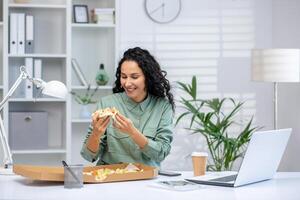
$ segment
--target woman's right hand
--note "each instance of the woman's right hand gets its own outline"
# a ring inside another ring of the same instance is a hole
[[[87,144],[87,148],[91,151],[95,153],[99,150],[99,147],[100,139],[99,139],[105,132],[110,120],[110,117],[99,118],[98,114],[94,114],[92,117],[92,122],[91,124],[93,128],[93,130],[88,140]]]
[[[98,114],[94,114],[92,117],[92,124],[91,122],[93,129],[92,134],[93,134],[98,137],[101,137],[105,132],[110,121],[110,117],[109,116],[101,118],[99,118]]]

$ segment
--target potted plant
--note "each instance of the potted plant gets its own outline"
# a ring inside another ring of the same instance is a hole
[[[244,155],[246,145],[250,140],[252,133],[261,127],[252,127],[252,121],[253,117],[244,125],[235,121],[235,117],[242,107],[243,103],[237,102],[231,98],[226,98],[220,99],[216,98],[205,100],[197,99],[197,81],[195,76],[193,76],[191,84],[186,84],[181,82],[177,82],[180,89],[190,96],[186,99],[181,96],[180,103],[185,111],[177,118],[176,125],[185,118],[189,116],[189,127],[186,128],[193,133],[200,133],[205,138],[211,158],[211,159],[206,169],[213,171],[218,171],[231,170],[233,166],[234,161]],[[236,124],[243,127],[240,133],[236,137],[230,136],[229,128]],[[234,106],[228,113],[223,110],[225,103],[230,103]]]
[[[94,104],[98,101],[93,100],[93,98],[96,93],[98,89],[98,86],[96,86],[94,90],[91,90],[91,85],[89,84],[87,88],[85,93],[82,95],[77,93],[73,91],[70,92],[74,98],[77,103],[81,105],[80,113],[80,117],[83,118],[89,118],[91,117],[91,113],[88,108],[89,103],[90,104]]]

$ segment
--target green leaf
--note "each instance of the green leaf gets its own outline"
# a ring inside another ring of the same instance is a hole
[[[190,112],[186,112],[182,114],[177,118],[175,125],[177,125],[182,118],[189,114],[190,114]]]
[[[180,89],[182,90],[189,94],[190,94],[190,89],[189,91],[188,85],[181,82],[176,82],[181,86]]]
[[[196,76],[193,76],[192,80],[191,95],[195,101],[196,97],[197,99],[197,83]]]

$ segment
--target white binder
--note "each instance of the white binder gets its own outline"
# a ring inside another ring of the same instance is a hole
[[[18,13],[18,29],[17,33],[18,37],[17,53],[20,54],[24,54],[25,52],[25,14],[23,13]]]
[[[34,59],[34,78],[37,78],[42,79],[42,60],[40,59]]]
[[[32,82],[27,79],[26,80],[25,97],[25,98],[29,99],[33,98],[33,86]],[[25,58],[25,62],[26,70],[29,76],[32,77],[33,77],[33,58]]]
[[[81,84],[81,85],[86,86],[88,86],[87,80],[86,79],[76,59],[74,58],[73,57],[71,61],[72,65],[72,69],[73,68],[75,73]]]
[[[42,60],[40,59],[34,59],[34,76],[32,77],[42,79]],[[33,92],[33,94],[35,98],[41,97],[40,94],[39,88],[38,90],[34,85]]]
[[[10,16],[9,33],[9,53],[12,54],[17,54],[17,47],[18,39],[17,41],[18,33],[18,14],[16,13],[11,13]]]
[[[34,51],[34,17],[31,15],[26,15],[26,32],[25,39],[26,37],[25,42],[25,53],[33,53]]]

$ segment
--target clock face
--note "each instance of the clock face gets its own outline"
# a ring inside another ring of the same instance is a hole
[[[181,0],[145,0],[145,9],[147,14],[154,22],[161,23],[169,23],[175,20],[178,16],[181,10]]]

